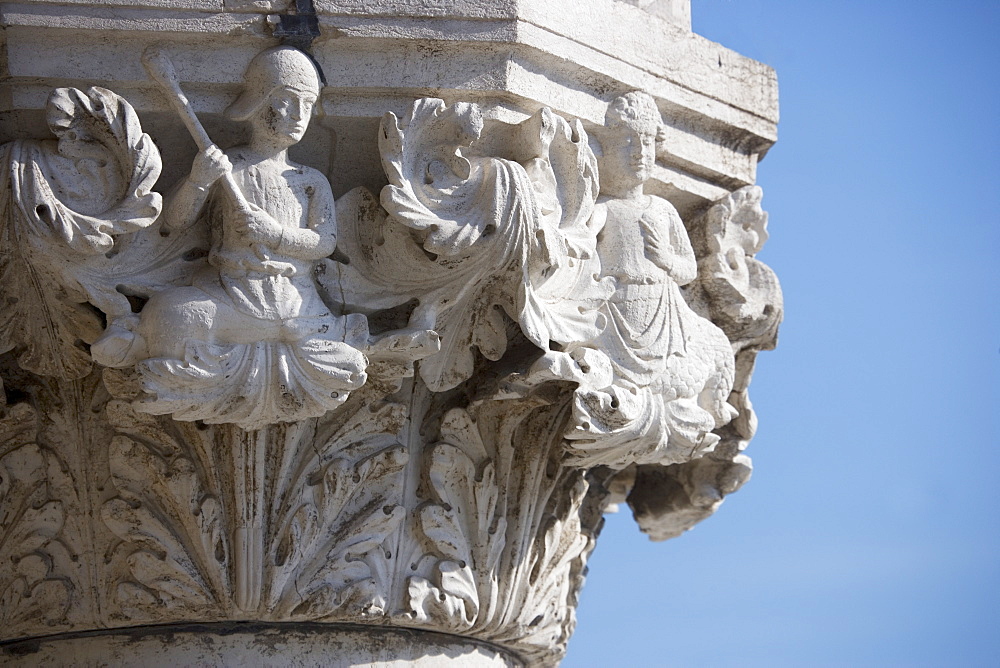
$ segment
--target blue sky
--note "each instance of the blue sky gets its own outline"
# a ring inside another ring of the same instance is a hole
[[[677,540],[653,544],[638,532],[627,510],[609,517],[591,564],[565,666],[1000,666],[1000,487],[997,477],[1000,436],[1000,185],[1000,2],[759,0],[693,0],[694,31],[778,70],[781,106],[779,141],[758,168],[771,237],[760,256],[781,278],[787,309],[778,349],[761,355],[750,392],[762,424],[748,452],[755,461],[754,478],[711,518]]]

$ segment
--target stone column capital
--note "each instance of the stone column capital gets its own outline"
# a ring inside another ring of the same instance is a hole
[[[608,0],[576,2],[572,22],[556,7],[529,4],[313,2],[319,33],[308,53],[274,38],[276,3],[178,2],[108,8],[105,3],[25,3],[6,10],[7,117],[16,121],[0,150],[6,176],[0,187],[0,372],[5,393],[0,414],[0,652],[28,666],[79,658],[216,664],[302,661],[325,665],[367,665],[390,659],[435,665],[445,657],[463,665],[556,665],[566,650],[587,562],[609,505],[628,501],[641,529],[657,540],[675,537],[709,515],[751,475],[745,449],[757,425],[747,391],[757,352],[773,348],[783,310],[775,273],[754,257],[768,237],[754,165],[774,138],[773,72],[689,33],[687,3],[655,3],[646,9]],[[607,10],[606,26],[587,20]]]

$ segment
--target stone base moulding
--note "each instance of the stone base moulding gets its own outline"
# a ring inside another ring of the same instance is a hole
[[[710,515],[751,476],[746,449],[758,423],[747,391],[758,352],[774,348],[783,311],[777,276],[756,257],[768,237],[755,166],[776,138],[776,84],[773,71],[692,33],[688,2],[392,0],[155,0],[108,2],[0,2],[0,163],[0,588],[0,656],[15,666],[101,661],[149,665],[440,665],[556,665],[573,633],[579,591],[607,508],[628,502],[640,528],[656,541],[676,537]]]
[[[466,638],[431,632],[324,624],[293,624],[222,623],[170,625],[78,633],[24,640],[4,645],[0,650],[3,661],[22,666],[142,666],[148,668],[175,668],[181,666],[293,666],[304,668],[401,668],[406,667],[429,668],[449,662],[471,668],[510,668],[523,664],[520,660],[498,648]]]

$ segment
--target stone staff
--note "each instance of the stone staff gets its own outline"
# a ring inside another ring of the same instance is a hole
[[[152,80],[159,85],[177,111],[198,147],[203,153],[215,145],[197,117],[188,99],[180,86],[178,77],[171,61],[164,48],[157,44],[146,48],[141,58],[142,64]],[[227,170],[221,179],[228,194],[241,212],[249,214],[253,208],[247,201],[235,181],[231,170]]]

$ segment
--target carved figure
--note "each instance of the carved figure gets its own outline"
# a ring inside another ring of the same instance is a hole
[[[289,160],[288,151],[306,132],[319,91],[318,71],[305,54],[291,47],[275,47],[256,56],[247,69],[245,90],[226,112],[231,119],[250,122],[251,140],[224,153],[212,145],[198,155],[189,175],[167,201],[164,230],[183,230],[200,222],[209,225],[212,235],[208,266],[194,276],[190,286],[165,290],[154,295],[142,311],[134,342],[120,360],[100,360],[121,367],[138,361],[145,390],[154,397],[141,406],[147,413],[172,413],[177,419],[236,424],[251,430],[271,423],[313,417],[339,405],[366,381],[366,358],[360,350],[368,341],[367,321],[363,315],[335,316],[318,295],[312,272],[314,262],[333,253],[336,245],[335,204],[328,181],[319,171]]]
[[[592,464],[671,463],[687,460],[709,451],[719,439],[711,431],[731,420],[736,411],[726,403],[734,381],[734,361],[730,343],[722,331],[690,309],[679,289],[697,277],[696,258],[677,210],[664,199],[644,193],[643,184],[651,177],[660,116],[650,95],[634,91],[614,100],[606,115],[606,131],[602,138],[601,195],[594,213],[599,231],[597,247],[603,275],[613,278],[616,290],[605,306],[608,324],[593,346],[607,354],[614,376],[612,387],[597,390],[584,387],[577,394],[575,409],[576,429],[568,435],[578,460]]]

